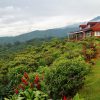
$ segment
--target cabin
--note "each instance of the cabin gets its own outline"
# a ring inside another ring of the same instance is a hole
[[[69,34],[68,38],[74,40],[81,40],[87,37],[91,37],[94,36],[100,38],[100,22],[88,22],[87,24],[83,24],[79,25],[79,30],[78,31],[69,33]]]

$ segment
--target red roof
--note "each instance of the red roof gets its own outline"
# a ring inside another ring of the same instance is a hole
[[[87,25],[83,24],[78,27],[81,27],[82,29],[87,27]]]
[[[93,31],[100,31],[100,22],[88,22],[87,25],[83,24],[78,27],[81,27],[83,29],[75,32],[70,33],[72,34],[75,34],[84,32],[92,30]],[[90,25],[90,27],[86,27],[89,25]]]
[[[88,22],[87,25],[93,26],[97,24],[99,22]]]
[[[100,31],[100,22],[97,22],[96,25],[94,25],[91,29],[94,31]]]

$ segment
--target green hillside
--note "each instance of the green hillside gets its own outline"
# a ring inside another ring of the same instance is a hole
[[[51,37],[55,38],[53,37],[58,38],[68,37],[67,36],[67,35],[69,32],[78,30],[78,27],[80,23],[77,23],[77,24],[66,26],[68,27],[57,28],[45,30],[38,30],[26,33],[24,33],[21,35],[15,36],[11,37],[13,36],[5,37],[0,37],[0,44],[4,44],[18,42],[24,42],[28,41],[32,39],[42,39],[53,38]]]
[[[88,38],[84,40],[75,42],[76,41],[67,41],[69,40],[63,38],[61,39],[53,38],[55,39],[41,40],[32,40],[27,42],[21,43],[18,42],[14,44],[1,45],[0,52],[0,99],[3,100],[4,98],[8,98],[8,100],[18,100],[19,97],[20,99],[21,100],[34,100],[37,98],[41,98],[41,100],[42,100],[42,96],[47,99],[43,99],[43,100],[47,100],[51,98],[54,100],[60,100],[61,98],[65,98],[72,99],[83,87],[82,97],[86,99],[87,98],[88,98],[85,94],[85,92],[90,94],[91,96],[91,91],[87,89],[90,87],[92,89],[93,87],[93,92],[99,91],[99,75],[99,59],[93,68],[91,67],[94,63],[93,59],[96,58],[98,47],[97,45],[99,44],[100,40],[93,37],[94,38]],[[85,78],[88,80],[88,87],[85,86],[84,88]],[[99,94],[98,92],[97,97],[93,97],[95,98],[99,98]],[[95,81],[93,81],[92,77],[95,77]],[[95,86],[90,84],[94,84],[95,82]],[[92,99],[95,100],[97,99]]]
[[[83,96],[81,97],[84,97],[85,100],[100,100],[100,56],[95,60],[95,64],[96,65],[92,66],[92,72],[87,76],[85,85],[81,92],[79,93]]]

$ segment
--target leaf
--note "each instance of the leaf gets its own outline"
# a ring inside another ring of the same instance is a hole
[[[8,98],[4,98],[4,100],[10,100]]]
[[[74,100],[83,100],[85,99],[83,98],[80,99],[79,97],[79,94],[77,93],[73,99]]]
[[[25,97],[21,97],[19,95],[17,100],[23,100],[24,98]]]

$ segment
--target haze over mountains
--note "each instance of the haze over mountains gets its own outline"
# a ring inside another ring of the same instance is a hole
[[[50,29],[46,30],[38,30],[23,34],[18,36],[12,37],[13,36],[9,37],[0,37],[0,44],[9,43],[13,43],[19,41],[20,42],[24,42],[32,39],[41,38],[57,37],[59,38],[64,37],[66,37],[69,32],[75,31],[79,29],[80,28],[78,28],[81,23],[82,22],[71,25],[61,28]],[[91,20],[89,21],[95,21],[93,22],[97,21],[100,21],[100,16],[96,16],[98,17],[94,18]]]
[[[93,19],[89,21],[97,22],[100,22],[100,16],[98,16]]]

